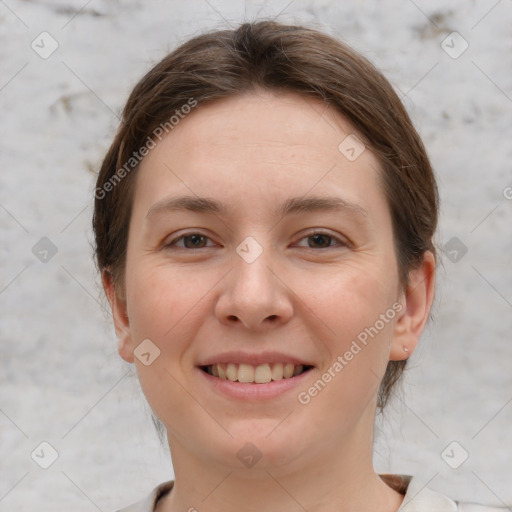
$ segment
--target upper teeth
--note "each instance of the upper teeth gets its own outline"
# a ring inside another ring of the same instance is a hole
[[[248,383],[265,383],[291,377],[300,374],[304,369],[303,365],[295,365],[291,363],[284,364],[280,363],[265,364],[257,366],[247,364],[221,363],[207,366],[207,372],[216,377],[226,380]]]

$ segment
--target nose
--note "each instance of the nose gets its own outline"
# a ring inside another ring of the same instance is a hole
[[[244,325],[248,329],[256,331],[264,331],[287,323],[293,316],[292,292],[286,285],[285,275],[280,277],[277,264],[272,265],[271,258],[265,250],[256,260],[249,263],[237,254],[232,255],[234,267],[222,282],[224,287],[217,301],[215,313],[221,323],[232,326],[236,324]]]

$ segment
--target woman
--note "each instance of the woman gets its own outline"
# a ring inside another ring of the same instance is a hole
[[[409,476],[375,474],[372,461],[374,414],[385,405],[425,327],[434,296],[436,253],[432,240],[437,225],[438,194],[434,175],[423,145],[402,104],[386,79],[364,58],[331,37],[306,28],[261,22],[195,37],[166,57],[137,84],[125,106],[121,126],[104,160],[97,182],[94,218],[97,262],[112,310],[122,359],[135,364],[145,397],[166,429],[176,480],[162,484],[145,499],[123,511],[244,510],[371,511],[375,512],[491,510],[459,503],[425,488]]]

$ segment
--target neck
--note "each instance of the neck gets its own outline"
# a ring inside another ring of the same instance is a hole
[[[205,510],[213,512],[233,512],[241,510],[259,512],[279,510],[283,512],[302,510],[310,512],[359,512],[368,510],[374,512],[397,512],[404,497],[383,482],[373,469],[372,456],[373,425],[364,432],[360,428],[352,435],[335,445],[318,442],[310,453],[301,455],[278,467],[256,465],[250,469],[222,465],[219,461],[207,461],[186,447],[170,434],[169,438],[175,473],[175,483],[171,492],[158,503],[158,512],[196,511]]]

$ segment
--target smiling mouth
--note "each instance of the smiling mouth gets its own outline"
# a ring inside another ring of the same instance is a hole
[[[221,363],[217,364],[200,366],[200,369],[211,376],[216,377],[222,380],[228,380],[234,382],[262,384],[285,379],[289,379],[302,374],[312,369],[314,366],[306,365],[296,365],[292,363],[274,363],[255,366],[248,364]]]

